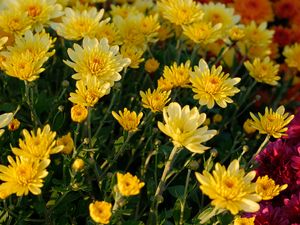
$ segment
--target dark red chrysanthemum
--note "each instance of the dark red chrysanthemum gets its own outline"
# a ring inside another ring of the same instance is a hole
[[[298,112],[294,117],[293,119],[288,126],[288,129],[286,133],[288,135],[283,137],[286,139],[287,139],[292,142],[291,144],[295,145],[299,143],[300,143],[300,112]]]
[[[290,199],[285,199],[284,202],[284,208],[283,208],[285,213],[287,214],[289,219],[291,223],[299,223],[300,221],[300,192],[296,194],[293,194]]]
[[[276,26],[272,29],[274,29],[275,33],[273,37],[274,42],[277,43],[281,47],[285,47],[283,46],[287,45],[291,44],[293,36],[292,37],[292,32],[290,28],[286,28],[281,26]]]
[[[293,156],[292,159],[292,165],[291,163],[292,169],[293,167],[296,171],[297,179],[297,181],[296,181],[299,186],[300,182],[300,146],[298,146],[297,151],[298,151],[298,155],[297,156]]]

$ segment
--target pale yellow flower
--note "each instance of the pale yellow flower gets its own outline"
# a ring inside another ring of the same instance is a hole
[[[111,209],[112,207],[111,203],[110,203],[103,201],[95,201],[92,203],[90,203],[89,208],[89,212],[92,219],[96,222],[102,224],[108,224],[112,215]]]
[[[144,58],[142,58],[144,53],[144,50],[136,47],[134,45],[130,45],[127,44],[123,45],[122,46],[120,52],[123,57],[125,58],[129,58],[131,61],[130,65],[128,66],[131,68],[139,68],[139,64],[144,61]]]
[[[256,193],[260,195],[263,201],[264,200],[270,200],[274,198],[275,196],[279,195],[281,191],[285,190],[288,186],[287,184],[281,185],[276,185],[274,180],[268,177],[268,175],[265,176],[257,178],[256,185]]]
[[[134,132],[138,130],[138,126],[143,115],[143,113],[141,112],[137,115],[135,111],[131,112],[126,108],[124,108],[123,113],[120,109],[119,112],[119,114],[113,111],[112,112],[113,117],[116,119],[123,128],[125,130],[129,132]]]
[[[127,172],[126,174],[117,173],[117,185],[119,193],[124,196],[129,196],[136,195],[140,193],[140,189],[145,185],[145,183],[140,181],[137,177],[138,176],[134,176]]]
[[[99,39],[103,38],[107,38],[108,40],[109,45],[121,45],[122,43],[120,34],[115,24],[113,23],[102,23],[97,29],[96,34],[96,38]]]
[[[260,207],[258,203],[261,199],[259,195],[255,193],[256,183],[251,181],[255,178],[256,172],[252,171],[246,174],[245,173],[244,169],[240,169],[238,160],[233,160],[230,164],[227,169],[219,163],[216,163],[214,171],[211,173],[205,170],[202,174],[196,172],[196,177],[200,184],[200,188],[204,194],[208,195],[209,198],[212,199],[211,204],[219,209],[225,209],[230,210],[231,214],[236,215],[240,211],[250,212],[254,212],[258,211]]]
[[[161,131],[168,136],[171,137],[173,143],[175,147],[185,147],[190,151],[196,153],[204,153],[205,150],[210,149],[201,143],[208,141],[217,134],[217,130],[208,130],[207,126],[200,127],[204,122],[206,118],[206,113],[199,113],[197,107],[191,108],[187,105],[182,108],[177,102],[173,102],[163,109],[163,116],[165,124],[158,122],[158,126]]]
[[[285,61],[289,67],[296,68],[299,72],[300,70],[300,64],[299,60],[300,54],[300,44],[298,43],[295,44],[291,46],[285,46],[283,53],[283,54],[285,57]]]
[[[142,99],[142,104],[144,108],[148,108],[153,112],[155,112],[162,111],[166,104],[170,101],[170,97],[171,91],[162,91],[158,89],[153,90],[153,93],[149,88],[146,92],[140,91],[140,95]]]

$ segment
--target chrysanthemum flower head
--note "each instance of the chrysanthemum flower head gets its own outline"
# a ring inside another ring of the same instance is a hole
[[[201,144],[207,141],[214,137],[218,132],[215,130],[208,130],[207,126],[200,127],[204,122],[206,118],[206,113],[199,113],[197,107],[191,108],[187,105],[182,108],[177,102],[173,102],[163,109],[163,116],[165,124],[158,122],[158,126],[161,131],[172,139],[174,146],[179,147],[185,147],[190,151],[196,153],[201,153],[210,148]]]
[[[300,44],[298,43],[295,44],[290,46],[286,46],[284,49],[283,54],[285,57],[285,61],[289,67],[296,68],[299,72],[300,70],[300,64],[299,60],[300,54]]]
[[[163,77],[160,77],[157,82],[157,89],[164,91],[168,91],[172,89],[174,86],[171,80],[167,79]]]
[[[271,61],[269,57],[267,57],[262,60],[259,58],[255,58],[251,64],[250,61],[246,61],[244,64],[247,69],[249,72],[250,76],[251,76],[258,82],[265,83],[273,86],[277,85],[280,78],[277,74],[278,74],[279,70],[279,65]]]
[[[71,135],[70,131],[69,133],[65,135],[58,139],[57,140],[57,146],[61,146],[62,144],[63,148],[61,151],[61,153],[65,154],[69,154],[72,153],[72,152],[74,148],[74,142],[71,136]]]
[[[160,63],[154,58],[150,58],[146,60],[145,63],[145,71],[149,73],[154,73],[159,67]]]
[[[202,19],[204,14],[202,9],[201,8],[200,4],[192,0],[161,0],[157,2],[158,9],[162,14],[163,17],[172,23],[179,26],[193,23]]]
[[[92,219],[96,222],[102,224],[108,224],[112,215],[111,208],[112,208],[112,204],[104,201],[96,201],[92,203],[90,203],[89,208],[89,212]]]
[[[130,68],[139,68],[139,64],[144,61],[144,58],[142,58],[144,53],[144,50],[140,48],[138,48],[133,45],[124,44],[126,45],[122,45],[120,52],[123,57],[125,58],[129,58],[131,61],[131,63],[129,65]]]
[[[124,108],[123,113],[120,109],[119,112],[119,114],[113,111],[112,112],[113,117],[116,119],[123,128],[125,130],[129,132],[134,132],[138,130],[138,126],[143,115],[143,114],[141,111],[137,116],[136,112],[132,111],[134,112],[129,111],[127,108]]]
[[[81,123],[82,122],[86,119],[88,115],[88,111],[85,106],[84,106],[80,104],[76,104],[78,105],[74,105],[71,109],[71,119],[75,122]]]
[[[110,92],[110,83],[101,81],[95,76],[93,76],[87,75],[85,79],[86,80],[80,80],[76,82],[76,88],[77,88],[75,93],[70,93],[70,95],[69,100],[75,104],[82,105],[88,107],[93,107],[99,100],[99,99]]]
[[[172,66],[165,66],[163,72],[163,76],[168,82],[168,83],[172,85],[172,89],[174,87],[186,87],[189,83],[191,69],[190,64],[191,63],[188,59],[185,63],[181,63],[179,66],[175,61]]]
[[[262,116],[259,112],[257,118],[251,111],[250,114],[253,120],[250,125],[257,130],[262,134],[267,134],[274,137],[275,138],[279,138],[284,135],[284,133],[288,130],[287,126],[294,117],[295,116],[288,114],[290,113],[285,113],[285,109],[284,106],[280,106],[274,112],[273,110],[268,108],[267,106],[265,109],[265,114],[263,115]]]
[[[20,122],[18,119],[14,118],[8,125],[8,130],[11,131],[15,131],[19,128],[21,123]]]
[[[251,126],[252,121],[253,120],[249,118],[244,122],[243,126],[243,130],[248,134],[251,134],[255,132],[257,130]]]
[[[43,185],[43,180],[48,174],[46,169],[50,163],[49,159],[36,160],[35,158],[29,158],[16,156],[15,160],[10,156],[8,156],[8,160],[10,164],[9,166],[0,165],[0,180],[4,181],[0,186],[0,190],[8,190],[11,194],[15,193],[18,196],[28,195],[29,191],[30,192],[35,195],[41,194],[41,188]]]
[[[251,218],[237,216],[234,220],[233,223],[233,225],[256,225],[254,224],[255,218],[256,217],[249,217]]]
[[[230,78],[229,75],[222,72],[222,66],[215,67],[215,65],[210,69],[205,61],[202,58],[199,62],[199,66],[194,66],[194,72],[190,73],[191,77],[190,80],[192,84],[192,89],[195,94],[193,98],[199,100],[199,105],[206,105],[209,109],[213,108],[215,103],[219,105],[219,106],[223,108],[227,107],[227,103],[231,103],[234,101],[229,96],[233,96],[241,90],[233,86],[240,82],[241,78]]]
[[[56,132],[52,132],[49,125],[47,124],[43,129],[39,128],[38,127],[37,132],[32,131],[29,133],[25,128],[23,131],[24,140],[20,139],[19,140],[19,148],[13,147],[12,148],[13,153],[16,155],[37,160],[48,159],[50,156],[50,154],[55,154],[59,152],[63,149],[64,146],[62,145],[57,146],[56,143],[55,139],[56,135]]]
[[[288,218],[290,222],[290,224],[295,224],[299,223],[300,219],[300,193],[299,191],[294,194],[292,194],[290,198],[288,198],[284,199],[284,211],[287,215]]]
[[[125,3],[126,4],[118,5],[112,4],[111,7],[110,13],[112,17],[120,16],[125,19],[130,15],[134,15],[143,14],[133,5],[132,5]]]
[[[262,177],[258,177],[256,181],[256,193],[260,195],[263,201],[264,200],[268,200],[272,199],[276,196],[280,194],[279,193],[287,188],[288,186],[287,184],[281,185],[276,185],[274,180],[273,179],[268,177],[268,175],[266,175]]]
[[[256,172],[252,171],[246,174],[245,173],[244,169],[240,168],[238,160],[233,160],[230,164],[227,169],[219,163],[216,163],[215,170],[211,173],[205,171],[201,174],[196,172],[196,177],[200,184],[200,188],[204,194],[208,195],[212,200],[211,204],[220,209],[225,209],[230,210],[231,214],[236,215],[239,211],[250,212],[254,212],[258,211],[260,207],[258,203],[261,199],[260,196],[255,193],[255,188],[256,184],[251,181],[255,178]]]
[[[153,93],[149,88],[146,92],[140,91],[140,95],[142,99],[142,104],[144,108],[148,108],[153,112],[155,112],[162,111],[165,106],[170,100],[169,95],[170,97],[171,91],[164,91],[157,89],[153,90]]]
[[[99,26],[98,27],[96,33],[96,38],[99,39],[103,38],[107,38],[108,40],[109,45],[118,45],[122,44],[122,42],[120,34],[115,24],[113,23],[103,23]]]
[[[106,24],[109,20],[109,18],[100,22],[102,18],[104,13],[104,8],[99,11],[94,7],[90,8],[81,12],[74,10],[71,8],[66,8],[64,17],[62,17],[62,22],[58,23],[52,24],[52,28],[61,36],[69,40],[79,40],[85,37],[93,38],[97,35],[96,33],[101,25]]]
[[[87,37],[83,39],[82,47],[77,44],[74,44],[74,49],[68,49],[68,54],[72,61],[66,60],[65,63],[77,72],[72,77],[77,80],[84,79],[89,75],[95,76],[101,81],[110,83],[110,86],[113,86],[115,81],[121,80],[121,76],[119,73],[122,69],[130,64],[130,59],[124,58],[120,55],[118,46],[109,46],[107,38],[104,38],[98,41],[97,39],[91,39]]]
[[[300,9],[300,2],[296,0],[279,0],[275,2],[274,3],[274,11],[277,17],[284,19],[292,19],[296,16],[299,15]]]
[[[117,173],[117,183],[118,191],[121,195],[125,196],[129,196],[136,195],[140,193],[140,189],[145,185],[145,183],[140,181],[137,177],[138,176],[134,176],[127,172],[126,174]]]

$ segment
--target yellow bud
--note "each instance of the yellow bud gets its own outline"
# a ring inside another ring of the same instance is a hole
[[[222,121],[223,117],[221,116],[223,115],[217,114],[213,116],[213,121],[214,123],[218,123]]]
[[[154,58],[149,58],[151,59],[146,60],[145,65],[145,70],[149,73],[154,73],[159,67],[160,63]]]
[[[19,120],[15,118],[15,119],[12,120],[8,125],[8,129],[9,131],[13,131],[17,130],[20,126],[20,121]]]
[[[76,105],[71,108],[71,119],[75,122],[81,123],[82,122],[86,119],[88,115],[88,111],[84,106],[80,105]]]
[[[82,159],[78,158],[76,159],[75,160],[72,165],[72,169],[77,172],[83,169],[85,164],[85,163]]]
[[[246,134],[251,134],[255,132],[257,130],[250,125],[252,120],[250,119],[248,119],[244,122],[243,127],[243,128]]]

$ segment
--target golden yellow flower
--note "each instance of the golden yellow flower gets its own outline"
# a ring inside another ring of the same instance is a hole
[[[94,7],[90,8],[90,9],[82,11],[82,12],[68,8],[65,9],[65,14],[62,18],[62,22],[58,23],[52,24],[52,28],[56,31],[58,35],[63,37],[69,40],[79,40],[85,37],[93,38],[96,37],[98,29],[102,24],[106,24],[109,20],[109,18],[105,20],[100,22],[104,14],[104,8],[99,11]]]
[[[236,215],[240,211],[250,212],[254,212],[258,211],[260,207],[257,202],[261,200],[260,196],[255,193],[256,184],[251,181],[255,178],[256,172],[252,171],[246,174],[244,170],[239,168],[239,160],[233,160],[230,164],[227,169],[219,163],[216,163],[215,170],[211,173],[205,170],[202,174],[196,172],[196,177],[200,184],[200,188],[204,194],[208,195],[208,197],[213,201],[210,203],[219,209],[225,209],[230,210],[231,214]]]
[[[0,50],[1,50],[6,42],[7,42],[8,38],[9,37],[1,37],[0,40]]]
[[[82,47],[77,44],[74,44],[74,49],[68,49],[68,54],[72,61],[64,61],[67,65],[74,69],[77,72],[72,77],[77,80],[86,78],[88,75],[95,76],[101,81],[110,83],[110,86],[113,86],[115,81],[121,80],[121,76],[119,73],[122,69],[130,64],[130,59],[122,57],[119,53],[119,46],[112,46],[112,47],[108,45],[108,41],[105,37],[99,41],[96,39],[92,39],[85,37],[82,43]]]
[[[201,8],[200,4],[199,4],[192,0],[160,0],[158,1],[157,2],[158,9],[162,14],[163,18],[167,19],[167,20],[176,25],[185,25],[193,23],[202,19],[204,14],[202,9]]]
[[[41,31],[43,28],[43,26],[46,26],[52,23],[54,18],[55,19],[59,17],[63,14],[62,10],[62,6],[56,3],[56,0],[15,0],[17,1],[12,1],[8,4],[8,8],[13,8],[17,11],[24,13],[28,16],[31,21],[32,26],[34,30]]]
[[[139,68],[139,64],[144,61],[144,57],[143,59],[142,57],[144,53],[144,50],[136,47],[134,45],[130,45],[126,44],[127,45],[122,45],[120,52],[123,57],[125,58],[129,58],[131,61],[130,65],[128,66],[131,68]]]
[[[191,77],[190,80],[192,84],[192,89],[195,94],[193,99],[199,100],[199,105],[206,105],[209,109],[213,108],[215,103],[219,105],[220,107],[225,108],[227,107],[227,103],[231,103],[234,101],[229,96],[233,96],[241,90],[233,86],[240,82],[241,78],[230,78],[229,75],[222,72],[222,65],[216,68],[215,64],[210,70],[206,62],[202,58],[199,62],[199,66],[195,66],[194,69],[195,71],[190,73]]]
[[[165,77],[160,77],[157,82],[157,87],[158,85],[157,89],[164,91],[168,91],[172,89],[173,88],[173,84],[170,80],[163,78]]]
[[[257,130],[251,126],[251,125],[253,121],[252,119],[248,119],[244,122],[243,127],[243,128],[246,134],[251,134],[255,132]]]
[[[285,61],[289,67],[296,68],[299,72],[300,70],[300,64],[299,60],[300,54],[300,44],[298,43],[295,44],[291,46],[285,46],[283,53],[284,57],[285,57]]]
[[[149,58],[151,59],[147,59],[144,66],[145,67],[145,71],[149,73],[154,73],[159,67],[160,63],[154,58]]]
[[[220,32],[221,30],[222,24],[220,23],[213,25],[209,22],[201,21],[189,25],[183,26],[183,34],[193,41],[194,43],[203,44],[205,45],[214,42],[221,37],[222,32]]]
[[[152,93],[150,89],[149,88],[146,92],[140,91],[140,95],[142,99],[142,104],[144,108],[149,108],[152,112],[156,113],[154,112],[162,111],[165,106],[170,100],[169,95],[170,97],[171,91],[162,91],[159,89],[155,89]]]
[[[177,102],[173,102],[163,109],[163,116],[165,124],[158,122],[158,126],[161,131],[168,136],[172,138],[172,141],[175,147],[185,147],[190,151],[196,153],[201,153],[210,148],[203,145],[201,143],[208,141],[217,134],[217,130],[208,130],[207,126],[200,127],[204,122],[206,118],[206,113],[199,113],[197,107],[191,108],[187,105],[182,108]]]
[[[71,109],[71,119],[75,122],[81,123],[82,122],[87,118],[88,114],[88,110],[82,105],[74,105]]]
[[[125,0],[126,3],[125,3],[121,5],[117,5],[113,4],[111,5],[111,9],[110,13],[112,16],[113,17],[120,16],[125,19],[130,15],[137,15],[142,13],[133,5],[129,5]]]
[[[213,119],[213,122],[216,123],[220,123],[223,119],[222,115],[220,114],[215,114],[212,119]]]
[[[112,215],[111,209],[112,207],[111,203],[110,203],[103,201],[95,201],[92,203],[90,203],[89,208],[89,212],[92,219],[96,222],[102,224],[108,224]]]
[[[50,159],[37,160],[34,158],[29,158],[16,156],[16,161],[10,156],[8,156],[8,160],[10,164],[9,166],[0,165],[0,180],[4,181],[0,186],[0,190],[9,190],[10,194],[14,193],[18,196],[28,195],[29,191],[30,192],[35,195],[41,194],[41,188],[43,185],[43,180],[48,174],[46,169],[50,163]]]
[[[74,103],[80,105],[82,105],[88,107],[93,107],[99,100],[102,97],[110,92],[110,83],[108,82],[103,82],[99,80],[96,76],[93,76],[87,75],[85,80],[80,80],[76,82],[76,93],[70,93],[70,95],[69,100]]]
[[[257,117],[251,112],[250,111],[251,118],[252,116],[253,121],[251,121],[251,126],[257,130],[262,134],[267,134],[274,137],[275,138],[279,138],[284,135],[284,133],[288,130],[287,126],[294,117],[294,115],[290,115],[289,113],[285,113],[285,109],[284,106],[279,106],[275,112],[267,107],[265,109],[265,114],[263,115],[262,116],[259,112]]]
[[[182,62],[179,66],[175,61],[172,66],[165,66],[163,72],[163,76],[171,85],[172,83],[172,87],[186,87],[189,83],[191,69],[190,65],[190,61],[189,60],[184,63],[184,65]]]
[[[245,37],[245,35],[244,28],[240,26],[233,26],[229,31],[229,36],[231,40],[236,41],[240,40]]]
[[[120,109],[119,112],[119,114],[113,111],[112,112],[113,117],[116,119],[123,128],[125,130],[129,132],[134,132],[138,130],[138,126],[143,115],[143,113],[141,112],[137,115],[135,111],[131,112],[126,108],[124,108],[123,113]]]
[[[14,115],[13,113],[5,113],[0,115],[0,138],[2,136],[5,131],[6,130],[2,129],[1,128],[3,128],[9,125],[13,119]]]
[[[102,23],[97,29],[96,34],[96,38],[99,39],[103,38],[103,37],[108,39],[109,46],[110,45],[121,45],[122,43],[120,34],[117,28],[114,23]]]
[[[13,153],[18,156],[23,157],[30,158],[35,160],[48,159],[50,156],[50,154],[55,154],[59,152],[63,149],[64,145],[57,146],[56,143],[55,139],[56,135],[56,132],[52,132],[49,125],[47,124],[42,130],[38,127],[37,132],[32,131],[29,133],[25,128],[22,132],[25,140],[19,139],[19,148],[13,147],[12,148]]]
[[[274,198],[276,196],[280,194],[280,192],[286,189],[288,185],[287,184],[281,185],[276,185],[274,180],[268,177],[268,175],[266,175],[262,177],[258,177],[256,183],[256,193],[260,195],[263,201],[264,200],[270,200]]]
[[[250,75],[251,76],[258,82],[269,84],[274,86],[278,84],[278,80],[280,80],[280,78],[278,75],[279,69],[279,65],[271,61],[269,57],[264,58],[262,62],[260,58],[255,58],[251,64],[250,61],[243,62]]]
[[[15,119],[12,120],[8,125],[8,129],[9,131],[13,131],[17,130],[20,126],[20,121],[19,120],[15,118]]]
[[[117,173],[117,185],[119,193],[124,196],[129,196],[136,195],[140,193],[140,189],[145,185],[145,183],[140,181],[137,177],[138,176],[134,176],[127,172],[126,174]]]
[[[73,140],[71,136],[71,135],[70,131],[68,134],[61,137],[62,138],[57,139],[57,146],[63,145],[63,150],[62,148],[61,153],[66,154],[71,154],[74,148],[74,144]]]
[[[163,23],[160,27],[160,29],[158,31],[158,38],[160,41],[164,41],[173,36],[174,35],[171,28],[171,25],[167,23]]]
[[[72,169],[76,172],[80,171],[84,168],[85,164],[85,162],[80,158],[76,158],[73,163],[72,165]]]
[[[235,217],[233,225],[254,225],[255,217],[245,218],[247,217],[242,218],[238,216],[239,217]]]

